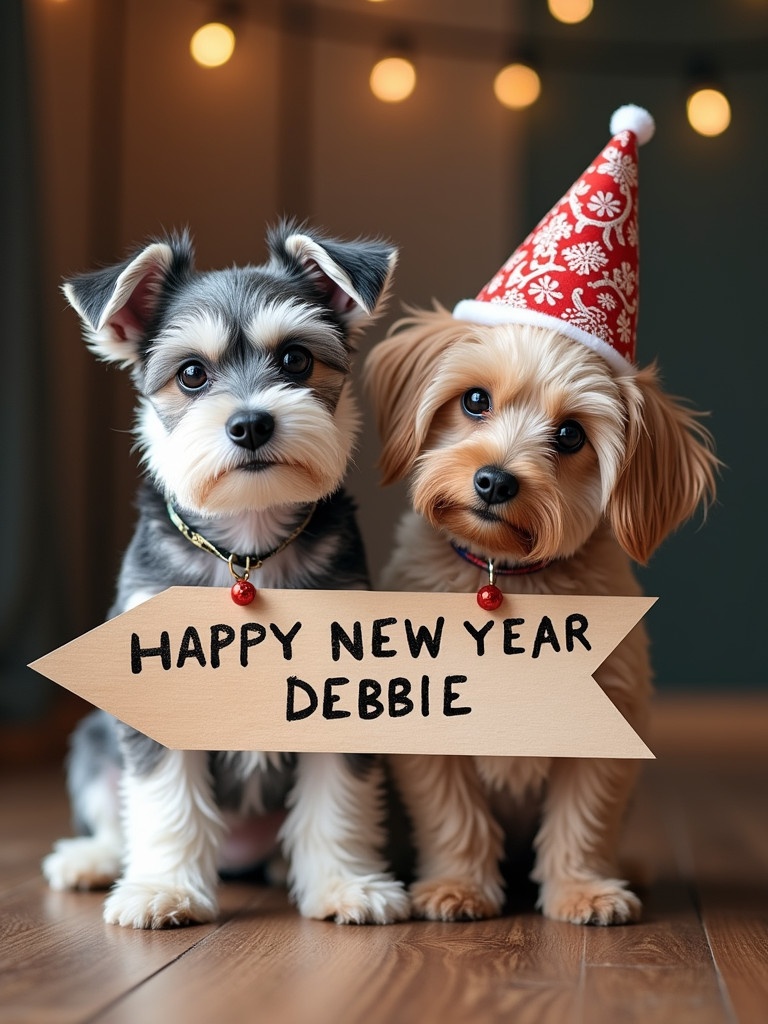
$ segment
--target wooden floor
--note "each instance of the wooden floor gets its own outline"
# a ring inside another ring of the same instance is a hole
[[[512,899],[513,909],[500,920],[463,924],[411,923],[385,927],[347,927],[299,919],[281,891],[236,883],[222,887],[222,917],[218,924],[159,933],[134,932],[101,923],[101,895],[54,893],[44,886],[37,865],[53,839],[69,832],[61,777],[51,770],[2,774],[0,787],[0,1022],[18,1024],[201,1022],[267,1022],[271,1024],[459,1024],[551,1024],[667,1024],[764,1024],[768,1019],[768,718],[747,714],[728,738],[716,717],[707,735],[691,741],[691,715],[680,705],[661,724],[655,747],[660,759],[648,765],[627,828],[625,850],[631,873],[644,876],[645,919],[641,924],[607,929],[580,927],[546,921],[533,911],[528,890]]]

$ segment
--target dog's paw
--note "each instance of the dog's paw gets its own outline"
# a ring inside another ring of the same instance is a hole
[[[304,892],[297,901],[299,910],[303,916],[322,920],[331,919],[342,924],[387,924],[408,919],[410,915],[410,901],[403,884],[385,875],[370,875],[353,878],[340,878],[329,880],[320,890]]]
[[[92,837],[61,839],[55,843],[53,851],[42,861],[42,872],[50,887],[56,890],[79,889],[87,890],[108,888],[119,876],[121,872],[120,851],[115,845]]]
[[[108,923],[139,929],[157,929],[177,927],[213,921],[217,914],[217,906],[215,898],[212,894],[196,891],[164,882],[147,880],[134,882],[121,881],[105,900],[103,919]]]
[[[625,883],[616,879],[595,879],[553,882],[542,886],[539,904],[544,915],[555,920],[581,924],[607,925],[622,924],[638,920],[643,906],[637,896],[627,888]]]
[[[411,888],[412,909],[415,917],[439,921],[477,920],[497,916],[500,912],[504,896],[496,886],[482,887],[466,879],[437,878],[414,883]]]

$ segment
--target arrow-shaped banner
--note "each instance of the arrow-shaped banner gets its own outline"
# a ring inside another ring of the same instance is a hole
[[[32,668],[165,745],[179,749],[361,752],[643,758],[654,756],[593,679],[592,674],[656,600],[642,597],[507,596],[495,612],[480,611],[471,594],[285,590],[260,590],[250,606],[235,606],[227,588],[173,587],[34,662]]]

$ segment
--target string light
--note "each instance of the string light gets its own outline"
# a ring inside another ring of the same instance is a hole
[[[346,13],[342,19],[335,12],[309,0],[291,0],[292,18],[284,22],[273,14],[259,11],[258,5],[248,6],[247,16],[284,31],[306,33],[309,25],[312,38],[361,42],[385,26],[397,31],[399,25],[384,13],[379,16]],[[234,17],[244,16],[243,0],[222,0],[214,7],[216,19],[198,29],[189,44],[193,58],[204,67],[217,67],[229,61],[235,48],[235,34],[230,25]],[[493,87],[497,102],[513,110],[524,109],[537,101],[543,85],[538,73],[524,57],[532,41],[520,37],[510,40],[510,47],[518,56],[496,74]],[[489,60],[499,44],[495,32],[482,28],[442,26],[438,34],[421,24],[417,44],[422,51],[450,58],[461,56]],[[397,103],[409,98],[417,85],[417,75],[407,47],[395,46],[391,37],[388,56],[376,63],[368,78],[372,93],[382,102]],[[554,38],[535,42],[547,46],[547,61],[572,74],[612,73],[613,50],[607,43],[583,40],[577,50]],[[723,92],[710,86],[693,91],[687,101],[687,119],[694,130],[706,136],[715,136],[727,130],[731,119],[730,103]],[[628,49],[621,67],[629,75],[636,69],[658,68],[659,75],[681,74],[686,55],[684,47],[650,43]],[[720,48],[725,54],[716,54],[717,61],[740,71],[762,71],[768,64],[764,39],[740,39]],[[546,0],[552,16],[565,23],[573,24],[591,15],[594,0]],[[696,82],[712,83],[712,76],[699,73],[692,78]]]
[[[374,66],[370,74],[369,82],[371,90],[375,97],[383,102],[394,103],[400,102],[408,98],[412,93],[416,84],[416,73],[415,68],[411,61],[403,57],[397,56],[391,56],[378,61]]]
[[[593,7],[593,0],[548,0],[548,7],[551,15],[557,20],[566,24],[575,24],[583,21],[592,13]]]
[[[494,93],[498,102],[507,108],[517,110],[524,109],[532,105],[539,97],[541,90],[541,82],[538,74],[532,67],[523,63],[511,63],[500,70],[494,80]]]
[[[210,22],[200,27],[193,35],[190,42],[190,51],[193,58],[200,65],[209,68],[218,67],[228,62],[234,52],[235,44],[235,34],[229,26],[220,22]]]
[[[718,89],[709,87],[698,89],[689,96],[686,104],[688,121],[693,129],[703,136],[713,137],[720,135],[729,127],[731,119],[731,110],[729,102],[725,95]]]

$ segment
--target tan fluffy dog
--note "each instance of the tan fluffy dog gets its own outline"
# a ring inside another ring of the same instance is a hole
[[[710,436],[693,413],[661,391],[654,366],[623,375],[596,353],[556,331],[530,325],[480,325],[459,320],[440,308],[405,319],[369,356],[366,372],[383,442],[382,465],[385,482],[409,478],[412,506],[399,525],[395,549],[382,582],[387,590],[475,592],[488,574],[458,555],[454,544],[506,567],[540,565],[535,573],[500,577],[496,582],[508,593],[616,595],[639,594],[630,561],[645,563],[662,540],[713,494],[716,466]],[[518,802],[537,797],[541,814],[533,876],[540,886],[539,904],[546,917],[578,923],[618,923],[637,918],[641,904],[617,873],[616,852],[620,821],[636,777],[636,761],[515,757],[399,757],[392,765],[413,823],[419,858],[418,878],[411,892],[416,914],[437,920],[498,914],[503,900],[498,866],[503,842],[480,787],[505,790]],[[595,673],[600,685],[634,728],[643,732],[652,684],[646,634],[638,625]]]

